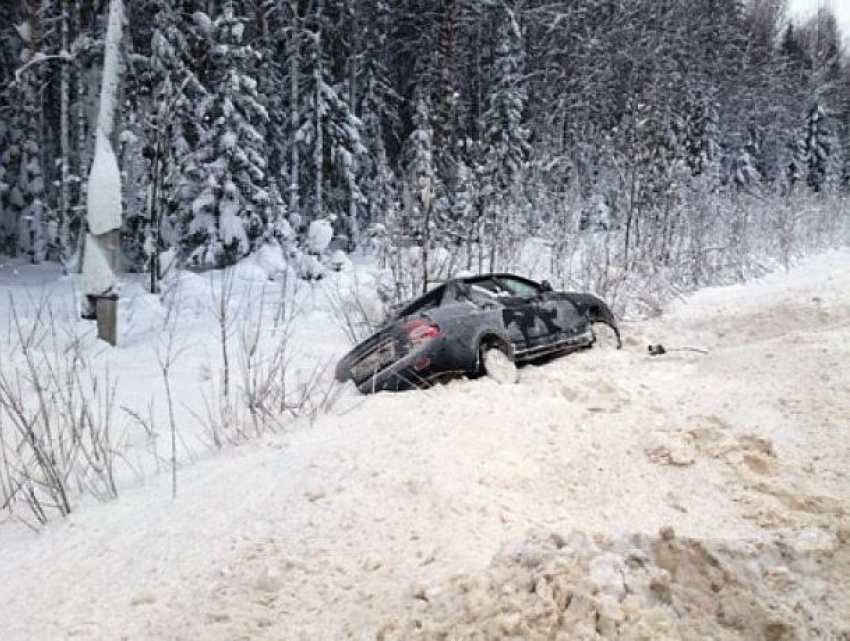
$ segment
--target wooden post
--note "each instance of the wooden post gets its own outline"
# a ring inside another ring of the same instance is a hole
[[[116,292],[111,292],[103,296],[97,297],[95,310],[97,320],[98,338],[105,341],[114,347],[117,343],[117,308],[119,296]],[[113,273],[117,273],[119,265],[120,249],[120,230],[113,230],[105,234],[98,236],[97,240],[108,257],[109,264]]]
[[[96,298],[96,310],[98,338],[108,343],[113,347],[117,345],[117,319],[118,295],[109,295]]]

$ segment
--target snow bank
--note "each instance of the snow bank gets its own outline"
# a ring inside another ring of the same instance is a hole
[[[345,396],[346,407],[305,424],[287,423],[280,433],[210,458],[202,448],[180,458],[178,497],[172,501],[164,458],[168,418],[157,370],[165,317],[173,315],[181,350],[172,372],[179,436],[191,447],[206,441],[196,418],[216,395],[222,370],[214,311],[218,293],[231,286],[233,390],[241,390],[244,335],[264,363],[287,329],[287,315],[292,312],[293,369],[334,362],[349,347],[341,329],[333,326],[330,308],[350,301],[337,295],[365,290],[356,307],[368,308],[382,273],[356,258],[353,272],[331,272],[311,286],[292,278],[291,298],[275,286],[264,289],[221,270],[201,275],[176,271],[161,301],[128,275],[120,304],[127,328],[118,349],[94,352],[91,374],[116,373],[117,405],[156,420],[152,436],[119,412],[116,427],[133,445],[126,457],[145,475],[143,487],[120,483],[120,500],[104,504],[75,497],[75,512],[35,535],[5,511],[0,512],[0,565],[9,579],[0,583],[0,626],[5,641],[78,636],[92,638],[268,639],[425,638],[445,633],[451,638],[559,638],[840,638],[846,631],[850,486],[847,426],[850,421],[850,253],[844,252],[752,285],[708,292],[660,318],[623,324],[624,350],[597,348],[520,370],[518,385],[462,380],[409,395]],[[72,301],[76,279],[19,261],[0,269],[0,289],[11,291],[25,322],[36,316],[30,304],[42,290],[55,302]],[[645,350],[649,343],[704,348],[710,353],[676,352],[654,359]],[[97,349],[89,325],[81,323],[83,348]],[[0,332],[0,358],[8,355],[9,330]],[[0,319],[10,318],[9,297],[0,297]],[[98,572],[79,573],[81,558]]]
[[[537,537],[497,555],[489,569],[479,575],[456,576],[447,585],[414,589],[407,621],[385,625],[378,638],[414,640],[511,638],[529,640],[570,639],[715,639],[844,638],[850,631],[846,613],[833,609],[839,594],[846,600],[850,594],[844,577],[850,570],[850,546],[831,536],[813,548],[807,544],[809,533],[783,535],[770,542],[723,542],[677,538],[669,527],[656,536],[637,535],[621,538],[589,537],[576,531],[568,536]]]

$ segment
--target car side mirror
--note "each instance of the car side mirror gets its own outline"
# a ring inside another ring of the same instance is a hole
[[[544,280],[541,284],[541,291],[545,293],[546,292],[550,292],[554,291],[553,287],[549,281],[548,280]]]

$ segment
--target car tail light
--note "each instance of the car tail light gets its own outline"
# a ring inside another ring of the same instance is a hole
[[[405,327],[410,342],[414,344],[420,344],[438,338],[442,335],[438,326],[433,324],[427,320],[422,319],[413,321],[406,324]]]

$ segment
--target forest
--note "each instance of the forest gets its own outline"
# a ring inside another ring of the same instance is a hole
[[[304,279],[321,278],[340,252],[374,255],[412,290],[440,273],[512,267],[528,238],[546,242],[552,276],[576,281],[569,258],[579,252],[590,271],[581,278],[604,290],[616,274],[660,272],[694,287],[722,272],[743,273],[750,261],[783,259],[837,240],[847,229],[846,197],[850,191],[850,73],[834,16],[825,7],[806,23],[791,22],[779,0],[125,0],[3,0],[0,8],[0,253],[79,268],[88,229],[87,211],[110,11],[120,18],[115,124],[108,136],[120,170],[121,270],[162,275],[172,264],[199,271],[230,266],[264,245],[279,246]]]

